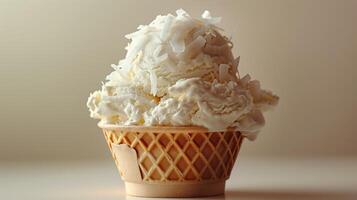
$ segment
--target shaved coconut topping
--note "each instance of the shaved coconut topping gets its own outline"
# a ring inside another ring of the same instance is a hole
[[[159,53],[160,54],[162,50],[162,46],[158,46],[154,51],[153,53],[153,57],[159,57]]]
[[[158,126],[162,125],[171,126],[203,126],[213,131],[221,131],[229,127],[234,127],[249,138],[254,138],[264,123],[262,111],[276,105],[278,101],[278,97],[270,92],[261,89],[259,81],[253,80],[247,75],[240,79],[238,73],[239,57],[235,58],[232,53],[233,44],[229,38],[223,35],[223,29],[218,27],[222,17],[213,17],[209,11],[204,11],[200,18],[193,18],[183,10],[179,9],[176,14],[160,15],[147,25],[139,25],[136,31],[125,36],[130,41],[126,48],[127,52],[124,59],[120,60],[118,64],[111,64],[114,71],[106,77],[107,81],[103,84],[102,89],[91,94],[88,101],[87,105],[93,118],[100,119],[102,124]]]
[[[208,11],[205,11],[200,19],[194,19],[182,9],[176,11],[176,16],[170,14],[156,17],[149,25],[139,25],[137,31],[125,36],[132,41],[126,47],[127,53],[124,59],[120,61],[117,66],[113,65],[114,69],[119,71],[125,76],[126,73],[132,85],[138,87],[142,87],[145,92],[162,97],[167,93],[167,88],[180,79],[191,77],[203,77],[210,80],[219,79],[218,73],[220,64],[225,64],[234,67],[234,59],[232,54],[230,41],[219,33],[219,28],[215,25],[220,21],[220,17],[212,17]],[[235,75],[236,69],[230,69],[228,70],[235,73],[227,78],[236,82],[237,78]]]
[[[238,80],[240,78],[239,74],[239,70],[238,69],[240,60],[240,56],[235,59],[234,60],[232,69],[233,73],[237,76],[235,77],[238,77]]]
[[[188,14],[187,12],[182,9],[178,9],[177,11],[176,9],[177,18],[180,19],[187,18],[191,18]]]
[[[203,48],[206,42],[206,40],[201,36],[199,36],[191,42],[188,46],[186,51],[185,52],[184,57],[185,55],[184,59],[194,59],[198,54],[202,52],[202,48]]]
[[[135,38],[137,39],[133,41],[128,47],[126,57],[124,64],[127,66],[129,66],[134,59],[140,51],[148,41],[149,37],[148,37],[145,35]]]
[[[166,19],[160,34],[160,39],[161,37],[162,41],[166,41],[167,38],[169,33],[170,33],[169,30],[170,29],[172,24],[174,20],[174,16],[170,14],[166,17]]]
[[[219,79],[221,82],[225,82],[229,80],[229,77],[228,70],[230,66],[226,64],[220,64],[219,67]]]
[[[188,21],[177,22],[175,26],[173,26],[173,33],[171,41],[170,39],[170,44],[173,49],[173,51],[177,53],[181,53],[184,52],[185,48],[185,39],[190,31],[196,26],[192,20],[188,20]]]
[[[183,38],[179,38],[179,34],[176,34],[176,35],[175,39],[170,41],[170,44],[172,48],[175,53],[180,53],[184,52],[185,48],[184,38],[183,40]]]
[[[204,21],[209,24],[215,24],[213,25],[220,23],[222,18],[220,17],[212,17],[209,11],[205,10],[203,14],[201,16]]]
[[[155,96],[157,92],[157,78],[155,74],[151,71],[150,72],[150,77],[151,85],[151,89],[150,93]]]

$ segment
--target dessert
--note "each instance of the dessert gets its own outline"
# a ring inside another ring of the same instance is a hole
[[[224,192],[224,181],[228,179],[243,138],[254,140],[265,122],[262,112],[276,105],[279,98],[271,92],[261,89],[259,81],[251,79],[249,75],[241,77],[238,72],[239,57],[235,58],[232,53],[233,43],[222,34],[223,30],[217,26],[222,18],[212,16],[206,10],[199,19],[193,18],[181,9],[176,11],[176,16],[170,14],[163,16],[159,15],[148,25],[140,25],[137,31],[125,36],[132,41],[126,46],[127,54],[118,64],[112,66],[115,70],[108,75],[102,89],[91,94],[87,103],[91,117],[100,120],[99,126],[103,128],[106,139],[116,161],[122,177],[126,182],[127,193],[139,196],[170,197],[202,196],[218,194]]]

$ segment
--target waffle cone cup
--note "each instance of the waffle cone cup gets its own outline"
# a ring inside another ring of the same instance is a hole
[[[103,130],[104,135],[121,176],[125,183],[126,191],[128,195],[147,197],[194,197],[218,195],[224,193],[225,186],[225,182],[229,177],[239,151],[243,138],[242,134],[238,131],[230,130],[213,132],[201,127],[162,127],[127,126],[99,125]]]

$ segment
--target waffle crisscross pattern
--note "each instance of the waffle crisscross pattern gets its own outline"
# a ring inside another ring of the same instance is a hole
[[[135,150],[137,154],[137,159],[143,182],[164,182],[168,181],[172,182],[195,181],[211,181],[224,180],[228,179],[238,154],[243,138],[240,132],[234,131],[211,132],[189,131],[185,130],[168,132],[167,130],[143,131],[130,131],[118,129],[104,129],[104,134],[115,161],[118,162],[112,149],[112,144],[126,144]]]

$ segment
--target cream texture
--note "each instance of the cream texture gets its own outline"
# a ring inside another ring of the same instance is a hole
[[[264,118],[261,112],[277,104],[278,97],[267,91],[261,89],[258,81],[250,79],[250,75],[240,78],[238,72],[239,57],[234,59],[231,50],[233,46],[227,37],[221,35],[222,30],[216,26],[222,20],[218,17],[213,17],[206,10],[199,19],[192,18],[184,10],[176,10],[176,16],[169,14],[165,16],[159,16],[148,25],[138,27],[138,31],[125,36],[132,41],[126,46],[127,54],[117,65],[111,65],[115,69],[107,78],[107,82],[103,84],[102,89],[91,94],[88,100],[87,105],[93,118],[100,119],[105,124],[156,126],[160,125],[171,126],[202,126],[212,130],[224,130],[230,127],[235,127],[249,138],[253,139],[264,124]]]

